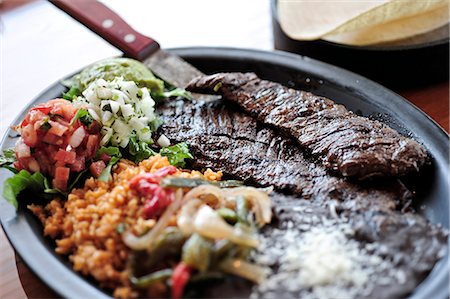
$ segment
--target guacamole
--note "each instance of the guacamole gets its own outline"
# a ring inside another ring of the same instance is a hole
[[[108,59],[102,60],[87,67],[80,73],[74,76],[69,84],[76,87],[82,91],[86,89],[88,85],[97,79],[101,78],[107,81],[112,81],[116,77],[122,77],[126,81],[133,81],[141,88],[146,87],[150,90],[152,94],[161,95],[164,91],[164,82],[154,76],[154,75],[145,65],[138,61],[127,58],[112,58]]]

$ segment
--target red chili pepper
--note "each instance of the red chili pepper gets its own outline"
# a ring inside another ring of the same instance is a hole
[[[170,165],[157,170],[156,172],[152,173],[148,173],[140,174],[136,176],[131,180],[130,184],[131,188],[136,188],[140,181],[142,180],[146,181],[150,183],[159,183],[161,179],[170,174],[173,174],[177,172],[176,167]]]
[[[192,269],[187,265],[182,262],[180,262],[175,268],[172,275],[172,297],[173,299],[177,299],[182,298],[183,292],[186,285],[190,278]]]
[[[154,184],[152,185],[156,186],[152,195],[147,197],[145,202],[143,211],[145,219],[155,218],[161,214],[170,204],[174,198],[172,190],[166,190],[158,185]]]
[[[145,219],[155,218],[160,215],[173,200],[173,191],[162,188],[159,184],[162,178],[170,174],[174,174],[178,170],[173,166],[168,166],[163,168],[162,168],[153,173],[148,173],[140,174],[133,178],[130,183],[130,187],[135,190],[136,190],[139,195],[146,198],[143,211]]]

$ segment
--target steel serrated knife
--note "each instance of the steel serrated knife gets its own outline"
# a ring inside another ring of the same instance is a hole
[[[166,51],[162,50],[157,42],[151,38],[143,35],[136,31],[130,26],[119,16],[105,5],[95,0],[48,0],[54,5],[68,14],[114,46],[120,50],[128,57],[142,61],[147,67],[159,77],[170,84],[176,87],[185,87],[189,81],[198,76],[203,75],[203,73],[179,57]]]

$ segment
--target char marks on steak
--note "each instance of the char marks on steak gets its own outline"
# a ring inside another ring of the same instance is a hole
[[[295,196],[271,192],[274,211],[274,221],[263,229],[263,241],[269,245],[255,253],[254,257],[269,261],[273,272],[267,282],[255,287],[240,280],[229,280],[219,285],[209,284],[203,294],[206,298],[217,297],[229,298],[248,297],[251,292],[257,297],[264,298],[276,295],[281,298],[322,297],[336,297],[336,293],[326,293],[337,289],[340,295],[347,298],[402,297],[411,292],[442,256],[446,249],[447,232],[431,224],[419,215],[399,211],[412,194],[397,180],[384,181],[381,187],[374,186],[374,182],[353,182],[341,177],[336,177],[328,173],[323,165],[317,164],[305,155],[291,139],[277,134],[270,128],[261,125],[252,117],[223,104],[222,100],[211,102],[173,100],[164,102],[157,108],[164,121],[161,131],[174,142],[187,142],[194,156],[193,162],[196,167],[223,171],[227,175],[261,186],[271,185],[281,191],[291,191]],[[320,286],[313,288],[298,286],[298,282],[284,283],[297,277],[294,273],[284,273],[283,262],[288,251],[296,248],[295,240],[301,241],[304,237],[321,231],[325,234],[336,231],[345,233],[344,250],[353,244],[362,251],[352,266],[366,269],[365,275],[369,278],[365,283],[357,286],[342,283]],[[282,279],[279,284],[276,280],[277,274]],[[290,248],[285,242],[295,242]]]
[[[217,91],[223,94],[224,98],[235,103],[263,123],[281,129],[284,133],[293,137],[305,149],[320,160],[329,169],[340,172],[343,176],[363,179],[376,176],[401,176],[413,171],[417,171],[426,161],[427,153],[423,146],[411,139],[402,136],[396,131],[381,122],[358,116],[331,100],[308,92],[291,89],[277,83],[259,79],[254,73],[220,73],[214,75],[198,77],[189,84],[187,89],[195,92],[212,93]]]
[[[228,175],[261,186],[273,186],[278,190],[287,191],[307,199],[312,198],[316,201],[343,200],[348,205],[353,205],[353,209],[373,205],[379,208],[393,209],[404,204],[410,196],[410,192],[397,180],[388,181],[379,188],[367,187],[360,183],[353,183],[341,177],[336,177],[329,174],[322,165],[313,162],[306,158],[291,139],[276,134],[272,129],[259,125],[257,121],[250,116],[225,106],[222,101],[208,102],[186,102],[181,100],[165,101],[157,110],[162,116],[164,123],[161,128],[162,133],[174,142],[187,142],[195,158],[193,162],[197,168],[210,168],[223,171]]]

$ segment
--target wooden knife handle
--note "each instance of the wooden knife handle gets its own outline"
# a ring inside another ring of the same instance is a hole
[[[117,14],[103,4],[95,0],[50,0],[50,2],[62,10],[94,32],[114,46],[122,51],[125,55],[138,60],[143,60],[159,49],[159,44],[152,39],[137,32],[130,26]]]

